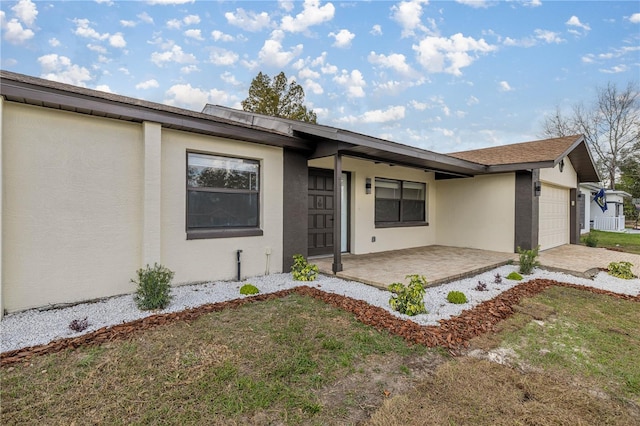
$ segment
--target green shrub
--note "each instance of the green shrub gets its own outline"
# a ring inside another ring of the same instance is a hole
[[[523,279],[523,277],[518,273],[514,271],[514,272],[509,273],[506,278],[510,280],[514,280],[519,281]]]
[[[257,294],[259,293],[259,289],[255,286],[249,283],[244,285],[240,288],[240,294],[245,295],[250,295]]]
[[[447,300],[451,303],[456,304],[463,304],[468,302],[466,295],[463,292],[459,291],[450,291],[447,296]]]
[[[424,276],[416,275],[408,275],[406,276],[410,281],[407,287],[401,283],[394,283],[388,286],[388,290],[395,294],[389,299],[389,304],[394,310],[406,315],[413,316],[418,314],[427,313],[424,304],[425,287],[427,282]]]
[[[625,261],[619,262],[611,262],[608,266],[608,273],[613,276],[624,279],[633,279],[635,276],[631,270],[631,268],[633,265],[632,263]]]
[[[134,299],[138,307],[143,310],[162,309],[166,307],[169,303],[171,298],[170,293],[170,284],[175,273],[162,265],[155,263],[152,269],[147,263],[146,268],[142,268],[137,271],[137,280],[132,279],[131,282],[137,284],[137,290]]]
[[[293,255],[294,263],[292,266],[291,270],[294,280],[301,281],[313,281],[317,278],[318,272],[318,267],[314,264],[309,264],[305,258],[299,254]]]
[[[583,240],[587,247],[597,247],[598,242],[598,238],[592,233],[589,233]]]
[[[538,245],[536,248],[529,250],[522,250],[519,246],[517,249],[519,256],[519,272],[522,274],[530,274],[536,266],[540,266],[540,263],[536,259],[538,255],[539,247]]]

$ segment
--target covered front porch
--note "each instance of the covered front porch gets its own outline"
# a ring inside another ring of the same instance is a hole
[[[424,275],[429,285],[436,285],[475,275],[506,264],[518,258],[516,254],[484,250],[436,245],[358,255],[346,254],[342,256],[342,271],[337,272],[336,276],[345,279],[356,281],[386,289],[389,284],[396,282],[407,283],[406,276],[414,274]],[[321,273],[332,275],[332,257],[316,257],[309,260],[314,263],[319,267]]]

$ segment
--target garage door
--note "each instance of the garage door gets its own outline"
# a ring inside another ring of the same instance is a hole
[[[539,243],[542,250],[570,243],[569,242],[569,190],[565,188],[544,184],[542,184],[541,193],[539,201]]]

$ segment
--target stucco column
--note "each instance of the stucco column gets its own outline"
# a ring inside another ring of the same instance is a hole
[[[3,129],[2,127],[4,118],[3,117],[3,109],[4,97],[0,95],[0,319],[2,319],[4,312],[4,306],[2,294],[3,292],[3,281],[2,268],[3,264],[2,247],[5,241],[2,239],[3,207],[3,183],[2,179],[3,173],[3,161],[2,156],[3,146],[2,139]]]
[[[334,252],[332,270],[334,274],[343,270],[343,267],[341,259],[341,219],[342,215],[341,212],[342,208],[341,204],[342,196],[341,192],[342,186],[342,157],[339,152],[334,155],[334,210],[333,214],[334,226],[334,235],[333,240]]]
[[[143,192],[144,196],[143,213],[143,223],[142,266],[147,264],[152,265],[156,262],[161,263],[161,135],[162,131],[160,123],[144,122],[143,125],[144,153],[144,185]]]

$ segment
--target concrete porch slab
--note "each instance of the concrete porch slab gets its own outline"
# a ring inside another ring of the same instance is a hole
[[[433,245],[414,248],[358,255],[346,254],[342,256],[343,270],[335,275],[341,278],[360,282],[380,288],[386,289],[389,284],[396,282],[407,283],[406,276],[414,274],[424,275],[429,285],[433,286],[475,275],[505,264],[514,259],[515,254],[474,249]],[[321,273],[332,275],[332,257],[309,259],[318,266]]]

